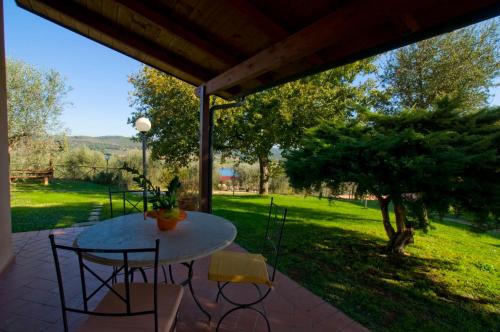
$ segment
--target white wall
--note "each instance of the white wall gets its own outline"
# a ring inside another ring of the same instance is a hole
[[[5,54],[4,33],[3,0],[0,0],[0,274],[12,259],[11,217],[10,204],[9,162],[8,141],[7,103],[6,96],[6,75]]]

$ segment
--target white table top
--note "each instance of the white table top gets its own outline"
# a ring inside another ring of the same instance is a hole
[[[234,241],[237,231],[233,224],[223,218],[210,214],[199,212],[192,212],[188,211],[186,219],[178,223],[175,229],[168,231],[160,231],[156,225],[156,220],[150,218],[144,219],[142,213],[121,216],[93,225],[78,235],[73,245],[81,248],[104,249],[125,249],[154,248],[156,239],[160,239],[159,252],[159,264],[168,264],[188,262],[210,255],[228,246]],[[85,258],[100,264],[119,266],[123,265],[123,254],[105,253],[86,253]],[[145,267],[154,265],[154,253],[134,253],[129,255],[129,266],[134,267]]]

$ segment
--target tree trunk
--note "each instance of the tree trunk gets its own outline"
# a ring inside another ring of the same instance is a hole
[[[389,251],[396,254],[404,254],[404,250],[407,245],[413,242],[413,230],[411,227],[407,227],[406,222],[406,210],[404,205],[399,202],[394,202],[394,210],[396,221],[396,233],[390,238],[388,248]]]
[[[259,194],[263,195],[267,195],[269,192],[269,167],[270,161],[268,157],[266,156],[259,156],[259,171],[260,175],[259,180]]]
[[[389,252],[397,254],[404,254],[404,250],[407,245],[413,242],[413,230],[411,227],[407,227],[406,220],[406,210],[404,205],[399,202],[394,202],[394,210],[396,221],[396,231],[390,222],[389,205],[391,201],[391,196],[384,197],[382,196],[377,196],[382,214],[382,219],[385,231],[389,239],[388,245],[387,247]]]
[[[429,223],[428,218],[428,212],[425,204],[423,202],[419,211],[418,217],[418,219],[419,217],[420,227],[427,227]]]
[[[384,228],[389,239],[392,239],[395,234],[395,231],[393,227],[390,222],[390,217],[388,208],[389,206],[390,201],[390,197],[385,198],[381,196],[377,196],[379,203],[382,215],[382,219],[384,227]]]

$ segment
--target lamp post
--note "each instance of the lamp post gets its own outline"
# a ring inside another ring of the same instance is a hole
[[[151,128],[151,122],[146,117],[141,117],[136,120],[135,124],[135,128],[141,133],[142,139],[142,143],[143,165],[143,174],[144,178],[143,183],[143,209],[144,213],[147,212],[147,191],[148,189],[146,183],[147,172],[146,149],[146,134]]]
[[[111,154],[107,153],[106,154],[105,152],[104,157],[106,161],[106,174],[108,174],[109,158],[110,160]]]
[[[106,161],[106,181],[108,185],[108,191],[110,191],[111,180],[109,176],[109,160],[112,154],[106,153],[105,152],[104,157]]]

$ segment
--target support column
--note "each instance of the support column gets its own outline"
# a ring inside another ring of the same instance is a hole
[[[6,66],[5,55],[4,32],[3,1],[0,0],[0,273],[3,271],[13,258],[12,249],[12,234],[11,221],[10,198],[9,163],[8,125],[7,101],[6,88]]]
[[[205,86],[200,86],[199,90],[200,104],[200,145],[199,168],[199,183],[200,205],[200,211],[210,213],[212,212],[212,147],[211,126],[210,103],[209,95],[207,95]]]

